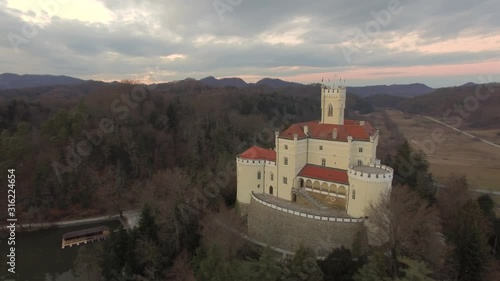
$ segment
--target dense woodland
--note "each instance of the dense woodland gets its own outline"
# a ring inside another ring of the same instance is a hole
[[[237,214],[235,206],[235,156],[254,144],[265,147],[274,147],[274,131],[284,130],[294,122],[320,119],[319,86],[313,85],[299,90],[258,88],[210,87],[190,79],[178,82],[151,86],[138,85],[131,81],[110,84],[94,82],[78,86],[3,91],[0,107],[0,168],[16,168],[18,212],[25,222],[49,221],[102,214],[122,213],[126,210],[142,209],[139,227],[129,232],[122,230],[103,243],[81,248],[73,270],[85,280],[405,280],[500,280],[500,270],[497,237],[500,232],[500,224],[494,213],[495,204],[488,196],[474,197],[469,196],[466,177],[451,176],[445,188],[436,189],[425,155],[412,149],[388,120],[386,124],[394,139],[390,146],[381,145],[380,157],[396,171],[393,193],[386,195],[380,203],[369,208],[370,220],[377,228],[370,236],[381,239],[377,247],[334,250],[324,261],[316,261],[315,254],[311,249],[301,248],[291,260],[283,260],[271,250],[254,247],[225,226],[244,231],[245,220]],[[374,107],[372,101],[349,95],[347,117],[359,119],[359,114],[371,113]]]

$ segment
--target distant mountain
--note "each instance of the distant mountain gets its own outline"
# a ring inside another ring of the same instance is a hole
[[[284,81],[280,79],[270,78],[264,78],[255,83],[247,83],[240,78],[235,77],[233,78],[224,78],[218,79],[212,76],[211,76],[198,80],[203,84],[208,86],[219,87],[224,87],[229,86],[238,87],[261,86],[266,86],[272,88],[300,87],[303,87],[304,85],[299,83],[293,82]]]
[[[474,83],[468,83],[461,86],[447,87],[437,89],[427,94],[411,97],[398,96],[383,94],[370,96],[362,99],[377,108],[395,108],[408,113],[427,115],[432,116],[458,126],[473,128],[499,128],[500,124],[500,83],[492,83],[479,85]],[[477,101],[477,107],[465,104],[468,100]],[[459,108],[465,108],[463,115],[461,115]],[[482,97],[481,99],[476,97]]]
[[[403,97],[411,97],[423,95],[428,94],[434,91],[434,89],[424,84],[418,83],[413,83],[415,84],[401,85],[397,84],[393,85],[377,85],[373,86],[353,87],[347,87],[347,92],[355,94],[361,97],[366,97],[374,95],[383,94],[396,96]]]
[[[480,85],[473,82],[469,82],[467,83],[466,83],[462,85],[458,86],[461,87],[467,87]]]
[[[199,80],[199,81],[204,84],[209,86],[220,87],[232,86],[235,87],[245,87],[248,85],[245,81],[240,78],[236,77],[232,78],[224,78],[218,79],[212,76],[210,76]]]
[[[41,75],[21,75],[9,73],[0,74],[0,89],[18,89],[36,87],[45,86],[62,85],[76,85],[80,84],[85,81],[83,80],[67,76]]]
[[[274,88],[294,87],[299,86],[305,86],[302,84],[294,82],[290,82],[284,81],[280,79],[267,78],[263,78],[256,83],[256,85],[265,85]]]
[[[382,94],[383,95],[389,95],[401,97],[412,97],[431,93],[434,89],[418,82],[414,84],[402,85],[381,85],[357,87],[348,86],[347,88],[349,93],[355,94],[362,98],[370,96]],[[240,78],[224,78],[218,79],[212,76],[211,76],[198,80],[205,85],[215,87],[223,87],[230,86],[239,87],[260,86],[264,86],[272,88],[284,88],[305,87],[305,85],[300,83],[284,81],[284,80],[273,78],[264,78],[255,83],[247,83]]]

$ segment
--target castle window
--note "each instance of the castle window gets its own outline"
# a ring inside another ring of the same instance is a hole
[[[321,164],[322,166],[326,166],[326,159],[324,158],[321,159]]]
[[[359,147],[359,152],[362,153],[363,152],[363,148],[361,147]]]
[[[261,171],[258,171],[257,175],[257,179],[261,179]]]
[[[363,164],[362,161],[363,160],[358,160],[357,163],[358,166],[361,166]]]
[[[287,184],[287,177],[283,177],[283,183],[286,184]]]
[[[257,188],[260,188],[260,184],[259,185],[258,183]]]
[[[328,116],[333,116],[333,108],[332,104],[329,104],[328,109]]]
[[[270,177],[271,181],[274,181],[274,175],[271,171]]]
[[[285,150],[288,150],[288,145],[285,144],[284,147]]]
[[[353,190],[352,195],[352,199],[355,199],[356,194],[355,190]]]
[[[323,146],[321,145],[319,145],[319,150],[323,150]]]
[[[284,165],[288,165],[288,157],[284,157]]]

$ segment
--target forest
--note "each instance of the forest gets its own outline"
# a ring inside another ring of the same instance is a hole
[[[257,247],[223,226],[227,225],[244,232],[245,218],[240,217],[235,207],[236,191],[235,157],[253,144],[268,148],[274,146],[274,132],[283,130],[293,123],[320,119],[319,84],[297,89],[210,87],[190,78],[182,81],[149,86],[130,81],[115,83],[94,83],[75,86],[3,91],[0,102],[0,169],[16,169],[18,213],[25,222],[55,221],[106,214],[122,214],[125,210],[141,209],[139,226],[131,231],[122,230],[113,234],[106,242],[80,248],[73,270],[84,280],[351,280],[359,281],[380,280],[500,280],[500,255],[497,248],[500,222],[495,213],[495,202],[487,195],[476,197],[470,195],[466,178],[459,175],[450,176],[445,188],[437,188],[424,153],[411,149],[408,143],[387,120],[386,125],[396,141],[394,148],[381,146],[378,155],[384,163],[395,168],[394,188],[380,203],[370,206],[369,217],[380,233],[375,233],[375,237],[387,237],[376,247],[354,247],[350,250],[343,248],[334,250],[323,260],[316,260],[313,250],[301,247],[293,258],[284,260],[270,249]],[[374,110],[373,103],[349,94],[346,118],[370,120],[366,114]],[[0,208],[6,207],[6,202],[0,202]]]

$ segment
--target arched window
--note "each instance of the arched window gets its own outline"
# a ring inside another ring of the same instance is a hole
[[[270,177],[271,181],[274,181],[274,175],[271,171]]]
[[[288,165],[288,157],[284,157],[284,165]]]
[[[329,104],[328,107],[328,116],[333,116],[333,108],[332,104]]]
[[[261,171],[258,171],[257,175],[257,179],[261,179]]]
[[[269,189],[269,194],[272,195],[273,195],[273,186],[270,186]]]

